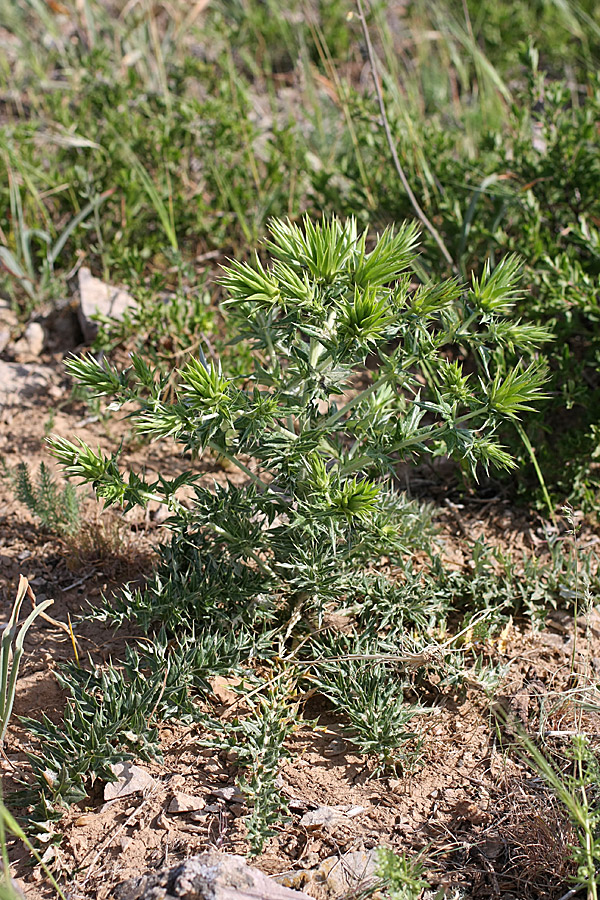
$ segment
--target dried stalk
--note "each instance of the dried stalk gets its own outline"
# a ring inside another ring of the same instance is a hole
[[[360,20],[365,40],[370,67],[385,133],[394,164],[398,175],[417,217],[430,233],[436,242],[446,262],[456,271],[456,266],[441,236],[421,207],[409,183],[403,167],[400,161],[395,143],[392,135],[378,76],[374,51],[364,12],[362,0],[356,0]]]

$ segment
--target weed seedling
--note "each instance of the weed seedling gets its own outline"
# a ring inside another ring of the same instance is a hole
[[[27,464],[23,462],[10,470],[2,460],[4,475],[12,483],[17,500],[26,506],[33,515],[37,517],[45,528],[61,535],[73,535],[80,528],[80,502],[75,488],[67,482],[60,486],[44,462],[40,463],[37,479],[33,482]]]

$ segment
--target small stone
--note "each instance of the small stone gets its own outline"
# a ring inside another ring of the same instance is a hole
[[[346,743],[343,739],[335,738],[328,745],[323,752],[324,756],[329,758],[337,756],[342,755],[346,752]]]
[[[345,817],[343,811],[334,807],[326,806],[322,806],[303,814],[299,824],[311,831],[323,827],[333,827],[341,823]]]
[[[201,810],[190,813],[190,817],[192,821],[205,821],[208,815],[213,815],[221,813],[222,809],[221,805],[214,803],[216,804],[208,804]]]
[[[199,797],[176,791],[173,796],[167,810],[168,813],[178,814],[202,810],[205,806],[205,801]]]
[[[215,797],[223,800],[227,802],[238,802],[244,800],[244,796],[236,786],[225,786],[227,787],[217,788],[210,790],[210,794]]]
[[[351,807],[345,811],[345,815],[349,818],[355,817],[361,814],[365,811],[365,807],[358,805]]]
[[[374,852],[367,850],[359,850],[346,853],[341,856],[328,857],[321,865],[321,870],[325,878],[329,892],[334,896],[341,895],[355,896],[372,886],[375,881],[376,859]]]
[[[82,267],[79,271],[79,281],[80,303],[78,311],[78,316],[84,339],[89,342],[93,341],[98,333],[98,324],[91,317],[100,314],[118,320],[122,319],[126,310],[136,305],[136,301],[126,291],[108,284],[93,276],[88,267]]]
[[[0,297],[0,352],[6,349],[11,340],[12,334],[16,329],[18,325],[18,319],[11,306],[10,301],[5,298]]]
[[[90,825],[94,822],[96,817],[92,814],[86,814],[79,816],[74,822],[75,827],[84,827]]]
[[[0,353],[8,346],[11,338],[11,330],[5,327],[0,326]]]
[[[23,335],[12,347],[17,362],[26,362],[37,359],[43,351],[45,342],[45,333],[42,325],[38,322],[30,322],[27,326]]]
[[[129,762],[118,763],[110,767],[117,780],[106,785],[104,791],[104,799],[108,801],[139,792],[148,792],[156,786],[156,781],[146,770]]]

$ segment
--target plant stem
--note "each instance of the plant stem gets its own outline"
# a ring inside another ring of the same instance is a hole
[[[525,430],[520,422],[515,421],[515,427],[527,451],[537,476],[550,517],[553,522],[556,518],[553,506],[533,447]]]
[[[381,385],[387,381],[387,375],[374,382],[367,388],[362,391],[334,413],[330,414],[326,420],[322,423],[322,427],[325,428],[332,426],[349,411],[373,393]]]
[[[438,422],[432,427],[420,432],[416,432],[413,436],[397,443],[388,449],[387,454],[404,450],[409,447],[416,444],[420,444],[434,437],[441,437],[449,431],[452,426],[447,423]],[[346,475],[359,470],[364,466],[371,462],[371,457],[367,456],[363,456],[355,460],[350,461],[339,470],[342,474]],[[482,406],[454,420],[454,426],[475,417],[486,411],[486,407]]]
[[[275,578],[276,576],[275,572],[253,551],[247,548],[245,548],[244,552],[247,557],[253,560],[260,570],[269,577]],[[225,540],[233,543],[235,541],[235,537],[225,529],[214,523],[206,523],[206,525]]]
[[[209,441],[207,445],[211,450],[229,461],[243,472],[259,487],[264,490],[268,490],[268,485],[235,456],[231,454],[211,441]]]

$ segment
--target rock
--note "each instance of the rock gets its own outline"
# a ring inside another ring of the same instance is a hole
[[[209,852],[192,857],[183,863],[172,868],[165,867],[157,871],[150,872],[140,878],[132,879],[117,886],[114,893],[116,900],[310,900],[307,894],[289,889],[277,883],[255,868],[249,867],[240,856]]]
[[[0,297],[0,328],[3,327],[10,329],[15,327],[18,322],[17,316],[12,307],[11,301],[5,297]]]
[[[339,855],[328,857],[315,867],[307,870],[299,870],[279,877],[278,881],[284,885],[293,889],[305,888],[309,890],[314,889],[315,894],[321,897],[325,894],[329,897],[358,896],[364,892],[370,894],[377,883],[375,850],[358,850]]]
[[[346,742],[340,738],[334,738],[324,750],[323,755],[330,758],[345,754],[347,747]]]
[[[15,342],[12,348],[13,353],[17,362],[27,362],[33,360],[37,360],[44,348],[46,337],[45,332],[42,326],[39,322],[30,322],[27,326],[23,335],[19,340]]]
[[[177,791],[175,791],[167,811],[169,813],[177,814],[202,810],[205,806],[205,802],[202,798]]]
[[[228,802],[236,802],[243,801],[245,798],[242,792],[235,786],[226,786],[215,788],[210,790],[210,795]]]
[[[346,819],[351,818],[364,812],[364,808],[359,806],[340,806],[336,807],[326,806],[321,806],[304,814],[299,823],[310,831],[322,827],[333,827],[343,823]]]
[[[190,818],[194,821],[205,821],[209,815],[217,815],[222,812],[223,808],[219,803],[215,803],[211,804],[208,804],[201,810],[190,813]]]
[[[355,895],[372,886],[376,879],[375,873],[376,867],[376,861],[374,851],[359,850],[346,853],[341,856],[330,857],[323,861],[319,867],[319,873],[325,880],[331,893],[335,896],[351,894]]]
[[[0,353],[7,347],[10,341],[11,337],[11,332],[9,328],[0,323]]]
[[[0,361],[0,410],[4,406],[19,406],[23,400],[36,395],[42,391],[47,391],[54,373],[51,368],[40,364],[27,366],[17,363]]]
[[[92,320],[92,316],[99,314],[111,317],[118,320],[122,319],[126,310],[136,305],[136,301],[124,290],[107,284],[101,280],[93,276],[88,268],[82,267],[79,271],[79,284],[80,300],[78,312],[78,316],[85,341],[94,341],[98,331],[98,324]]]
[[[111,768],[118,781],[109,783],[105,786],[104,793],[104,799],[108,801],[120,798],[138,792],[147,792],[156,786],[156,781],[146,770],[129,762],[114,764]]]

